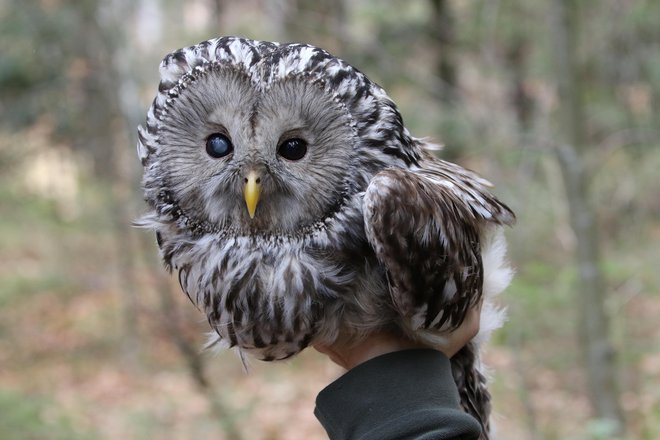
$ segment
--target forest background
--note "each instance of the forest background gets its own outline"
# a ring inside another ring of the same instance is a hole
[[[484,358],[492,368],[495,421],[502,439],[660,439],[660,53],[660,2],[649,0],[518,1],[510,0],[274,0],[1,0],[0,5],[0,435],[4,439],[322,439],[326,436],[312,414],[315,394],[342,372],[311,349],[285,364],[253,362],[247,375],[234,353],[202,353],[206,323],[159,264],[152,234],[131,228],[131,221],[145,211],[139,186],[140,166],[135,154],[136,130],[157,90],[159,61],[168,51],[223,34],[278,41],[302,41],[318,45],[347,60],[385,88],[399,106],[411,133],[446,145],[440,155],[475,170],[496,183],[495,192],[518,213],[518,224],[507,232],[517,277],[500,299],[509,309],[509,321],[495,336]]]

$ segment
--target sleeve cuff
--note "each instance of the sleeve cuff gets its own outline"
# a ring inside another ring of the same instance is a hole
[[[460,409],[458,392],[452,377],[449,359],[439,351],[415,349],[389,353],[370,360],[352,369],[321,391],[317,397],[315,414],[332,439],[396,439],[405,438],[428,439],[477,439],[481,432],[478,422]]]

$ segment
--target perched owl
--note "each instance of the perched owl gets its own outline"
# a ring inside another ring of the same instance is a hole
[[[512,211],[488,192],[489,183],[473,173],[428,153],[426,141],[410,136],[394,103],[380,87],[350,65],[319,48],[303,44],[281,44],[225,36],[172,52],[161,61],[159,91],[139,132],[138,153],[144,167],[144,197],[152,209],[138,224],[154,229],[166,268],[177,271],[182,289],[207,316],[217,342],[269,361],[289,358],[314,343],[331,344],[339,335],[357,338],[379,330],[396,331],[427,344],[442,345],[443,335],[461,324],[469,308],[484,298],[480,334],[451,360],[463,408],[481,421],[487,439],[490,400],[478,356],[478,347],[488,333],[502,322],[502,314],[489,300],[511,280],[500,228],[515,221]]]

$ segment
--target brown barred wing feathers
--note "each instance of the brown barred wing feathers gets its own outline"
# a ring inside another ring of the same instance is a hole
[[[426,329],[449,330],[457,327],[462,323],[468,309],[481,299],[483,280],[480,243],[481,230],[490,222],[509,223],[513,218],[511,211],[487,193],[482,180],[475,179],[475,175],[453,164],[438,161],[423,170],[409,171],[393,168],[378,173],[372,180],[364,196],[365,231],[378,259],[386,269],[393,302],[403,318],[410,319],[411,330]]]

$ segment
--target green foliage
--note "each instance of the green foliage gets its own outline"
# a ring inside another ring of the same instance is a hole
[[[83,432],[75,427],[71,419],[65,415],[55,402],[38,396],[0,389],[0,427],[3,440],[80,440],[96,438],[91,432]]]
[[[574,301],[574,289],[575,273],[573,267],[534,261],[526,264],[520,268],[510,287],[506,290],[504,302],[509,305],[509,323],[498,334],[498,338],[505,341],[514,339],[519,342],[536,341],[542,339],[551,332],[554,336],[569,337],[574,333],[574,313],[572,305]],[[562,316],[559,320],[556,315]]]
[[[10,0],[0,15],[0,60],[0,94],[4,103],[0,109],[0,119],[5,124],[24,126],[34,121],[40,116],[58,109],[68,113],[64,103],[55,95],[60,95],[66,83],[67,64],[78,45],[75,35],[80,26],[79,18],[75,15],[75,9],[66,4],[56,8],[47,8],[42,4],[33,0],[24,1]]]
[[[97,0],[59,0],[52,2],[33,0],[6,0],[0,9],[0,127],[16,129],[28,128],[40,120],[48,120],[53,126],[54,139],[62,140],[73,147],[88,147],[91,143],[86,128],[93,119],[89,110],[96,105],[89,97],[95,97],[102,90],[103,73],[98,70],[104,62],[96,63],[98,41],[103,36],[92,36],[97,28]],[[112,103],[106,96],[104,106],[110,110]],[[0,154],[0,167],[3,158]]]
[[[587,425],[586,429],[590,439],[595,440],[612,439],[616,431],[616,422],[611,420],[603,419],[592,419]]]
[[[60,273],[42,273],[35,277],[27,277],[20,275],[4,275],[0,276],[0,307],[6,307],[11,306],[14,302],[28,300],[30,295],[44,294],[55,294],[59,296],[65,296],[67,292],[75,291],[75,286]]]

